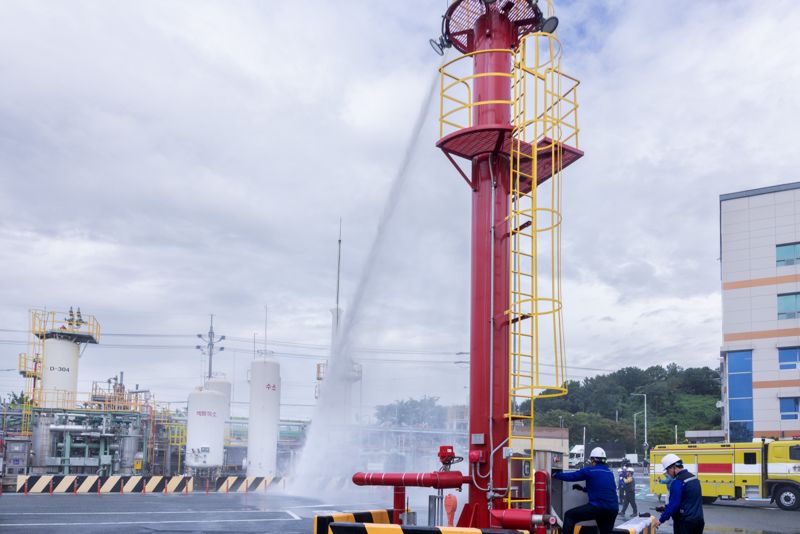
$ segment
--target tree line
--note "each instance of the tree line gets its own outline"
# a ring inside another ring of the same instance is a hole
[[[678,441],[683,442],[685,430],[720,429],[721,413],[716,404],[720,397],[720,376],[718,371],[707,367],[683,368],[675,364],[659,365],[646,368],[626,367],[612,373],[567,382],[569,393],[565,396],[534,401],[534,417],[536,426],[568,427],[571,445],[582,443],[584,426],[586,430],[587,446],[599,444],[626,452],[641,452],[644,439],[644,414],[643,397],[631,394],[642,393],[647,395],[648,442],[650,446],[675,442],[675,425],[678,425]],[[410,399],[376,407],[376,417],[380,423],[402,426],[425,426],[429,428],[444,427],[446,412],[435,397],[424,397],[419,400]],[[523,413],[529,413],[530,405],[527,400],[517,408]],[[637,428],[634,432],[634,417],[636,413]]]

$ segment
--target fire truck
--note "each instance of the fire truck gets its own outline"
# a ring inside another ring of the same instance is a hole
[[[782,440],[778,441],[759,439],[752,442],[667,445],[660,445],[652,449],[650,459],[650,487],[653,494],[662,495],[668,492],[666,477],[661,471],[661,458],[670,452],[678,455],[687,469],[699,477],[704,503],[709,504],[720,498],[724,499],[769,500],[776,503],[783,510],[800,510],[800,440]]]

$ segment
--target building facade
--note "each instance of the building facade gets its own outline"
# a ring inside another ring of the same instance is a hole
[[[723,314],[722,318],[723,340],[721,355],[723,415],[726,439],[730,441],[749,441],[753,438],[800,437],[800,226],[800,182],[720,195],[720,252]]]

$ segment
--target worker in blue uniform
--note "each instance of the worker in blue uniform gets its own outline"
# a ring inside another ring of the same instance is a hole
[[[677,455],[669,453],[662,458],[662,466],[664,470],[672,479],[669,488],[669,498],[663,512],[656,522],[657,527],[671,518],[673,522],[673,529],[675,534],[702,534],[704,529],[704,522],[701,486],[696,476],[684,468],[682,461]]]
[[[590,465],[583,468],[578,471],[555,473],[552,478],[569,482],[586,481],[585,488],[575,484],[572,488],[588,492],[588,504],[576,507],[564,513],[563,530],[564,534],[573,534],[575,525],[580,522],[594,520],[597,524],[600,534],[608,534],[612,532],[619,508],[615,476],[606,464],[606,453],[601,447],[595,447],[590,454]]]

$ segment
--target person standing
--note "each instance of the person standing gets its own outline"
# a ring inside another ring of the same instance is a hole
[[[619,468],[617,473],[617,477],[618,497],[620,503],[624,503],[624,480],[626,473],[626,467],[624,463]]]
[[[595,447],[590,454],[590,465],[577,471],[556,473],[552,475],[554,479],[571,482],[586,481],[585,488],[575,484],[572,489],[578,489],[588,493],[588,504],[572,508],[564,514],[563,533],[568,534],[573,534],[575,525],[580,522],[592,520],[596,521],[600,534],[608,534],[612,532],[619,508],[619,504],[614,474],[606,464],[606,453],[601,447]]]
[[[622,506],[623,504],[621,515],[625,518],[627,509],[630,504],[632,511],[632,517],[638,516],[638,510],[635,498],[636,493],[634,471],[633,467],[628,464],[624,469],[624,474],[622,480]]]
[[[672,478],[669,488],[669,498],[664,510],[656,522],[656,528],[671,518],[673,522],[673,529],[675,534],[702,534],[704,529],[704,520],[702,502],[702,495],[700,483],[696,476],[684,468],[682,461],[677,455],[671,453],[664,456],[662,460],[663,471]]]

